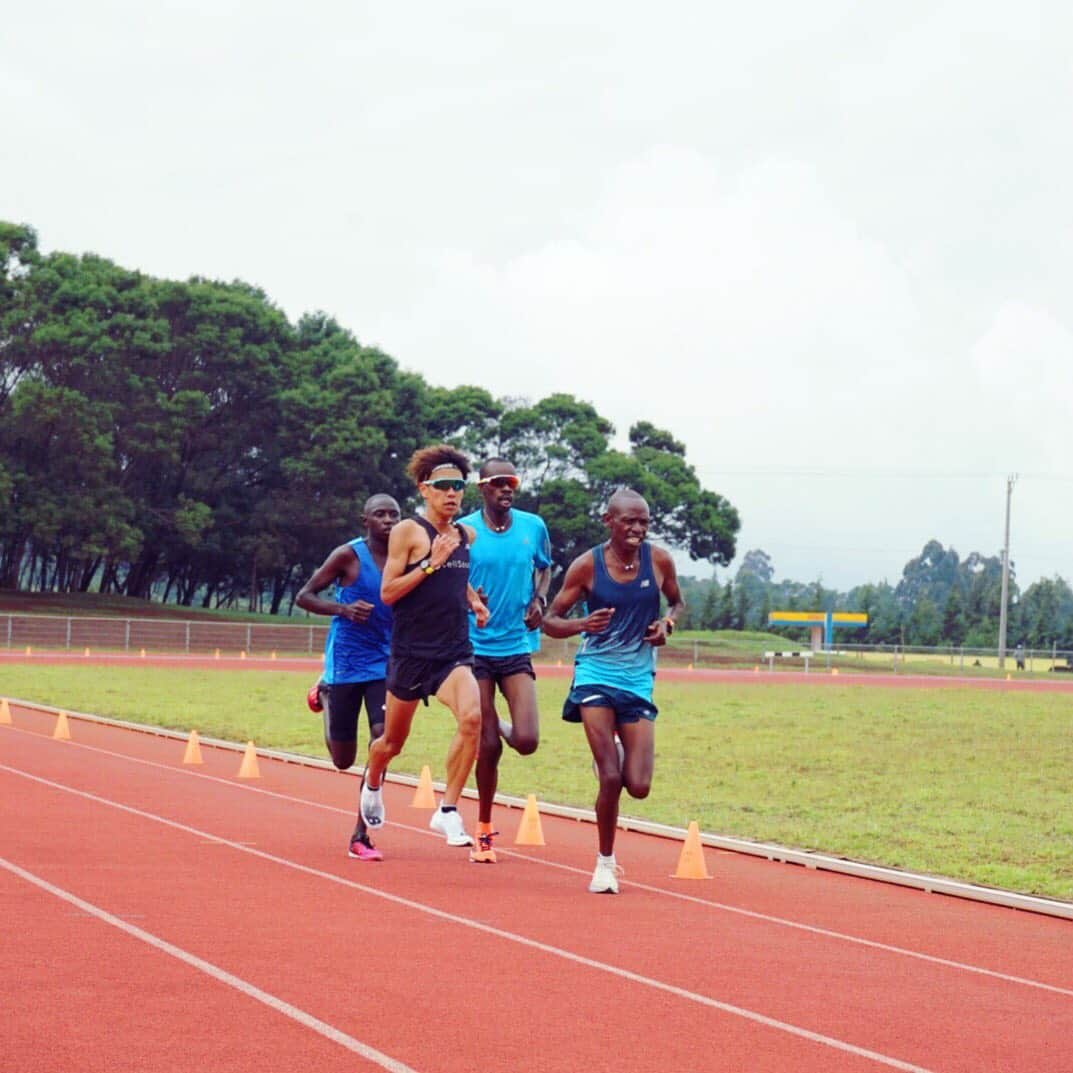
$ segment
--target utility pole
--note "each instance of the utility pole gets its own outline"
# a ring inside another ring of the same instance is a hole
[[[1002,567],[998,648],[998,663],[999,669],[1004,669],[1007,644],[1007,616],[1010,552],[1010,517],[1012,490],[1018,476],[1012,473],[1007,479],[1005,522],[1005,534]]]

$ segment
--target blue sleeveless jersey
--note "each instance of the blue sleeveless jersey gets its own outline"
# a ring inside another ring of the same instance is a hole
[[[461,523],[471,526],[479,535],[470,552],[470,583],[474,589],[483,588],[490,613],[489,621],[484,628],[477,628],[474,615],[470,614],[470,638],[475,654],[491,657],[503,657],[537,652],[540,647],[540,630],[527,630],[522,619],[534,593],[533,571],[551,566],[549,535],[545,523],[538,515],[512,508],[510,528],[501,534],[489,528],[480,509],[461,519]]]
[[[359,560],[358,577],[353,584],[344,587],[336,583],[335,598],[341,605],[363,600],[374,606],[366,623],[358,624],[339,616],[333,617],[326,642],[322,680],[326,685],[372,681],[385,678],[389,652],[392,617],[391,609],[381,601],[380,592],[382,575],[364,539],[360,538],[348,542]]]
[[[660,593],[652,567],[650,546],[643,542],[640,547],[640,562],[637,576],[624,584],[616,581],[608,574],[602,544],[592,550],[594,562],[594,584],[586,603],[587,613],[606,607],[616,608],[608,627],[603,633],[582,634],[575,662],[574,686],[599,685],[624,690],[647,700],[652,698],[656,660],[655,647],[643,640],[647,628],[660,615]]]

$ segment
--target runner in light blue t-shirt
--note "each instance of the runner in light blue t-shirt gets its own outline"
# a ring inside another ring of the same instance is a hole
[[[479,797],[478,845],[469,856],[476,863],[495,863],[491,818],[503,740],[523,756],[534,752],[538,743],[538,716],[531,653],[539,649],[540,629],[550,576],[550,543],[546,525],[538,515],[513,508],[513,499],[520,482],[513,465],[504,459],[489,459],[481,468],[478,482],[483,506],[460,521],[474,528],[479,537],[470,551],[470,578],[472,586],[482,594],[491,614],[484,629],[477,629],[471,615],[470,635],[474,652],[474,672],[481,694],[482,728],[476,775]],[[510,711],[510,723],[500,723],[494,703],[497,685]]]

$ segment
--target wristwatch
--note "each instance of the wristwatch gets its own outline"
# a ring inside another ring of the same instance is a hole
[[[420,561],[418,565],[426,575],[430,575],[434,573],[437,568],[431,565],[431,559],[426,557],[426,558]]]

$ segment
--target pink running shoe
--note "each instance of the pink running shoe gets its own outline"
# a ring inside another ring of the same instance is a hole
[[[383,861],[383,854],[372,843],[368,835],[355,832],[349,846],[348,857],[364,861]]]
[[[320,681],[318,680],[309,690],[306,698],[308,706],[312,712],[317,713],[323,711],[323,705],[319,697]]]

